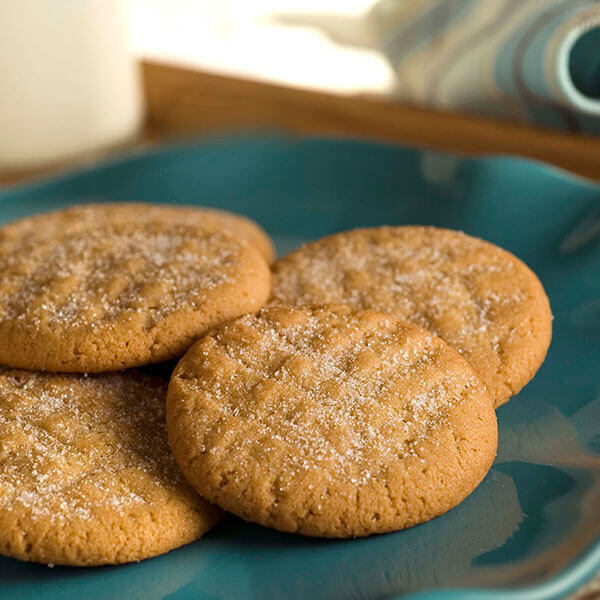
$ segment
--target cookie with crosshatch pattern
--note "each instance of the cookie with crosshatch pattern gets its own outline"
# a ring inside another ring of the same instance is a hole
[[[94,227],[73,225],[67,214],[34,217],[36,227],[30,228],[21,223],[0,228],[0,363],[19,368],[72,372],[94,372],[123,369],[180,357],[194,340],[210,327],[244,313],[258,311],[269,295],[271,275],[267,264],[258,251],[223,231],[168,221],[116,222],[100,211]]]
[[[78,374],[46,374],[8,369],[0,375],[0,553],[23,560],[54,564],[85,566],[123,563],[152,557],[197,539],[221,519],[221,511],[198,497],[183,478],[168,447],[165,426],[166,380],[131,372],[85,376]]]
[[[179,362],[171,378],[167,398],[167,428],[170,446],[186,478],[203,497],[242,518],[284,531],[324,537],[351,537],[394,531],[432,519],[457,505],[480,483],[494,460],[497,442],[496,416],[490,397],[469,363],[439,338],[429,332],[380,313],[335,306],[293,308],[281,306],[264,309],[255,316],[247,315],[214,329],[191,348]]]
[[[531,380],[543,362],[551,340],[552,316],[548,299],[538,278],[523,262],[508,252],[490,243],[460,232],[432,227],[399,226],[361,229],[339,233],[307,244],[277,261],[273,267],[274,274],[271,304],[310,305],[332,301],[385,312],[434,332],[460,352],[472,365],[489,389],[496,406],[503,404]]]

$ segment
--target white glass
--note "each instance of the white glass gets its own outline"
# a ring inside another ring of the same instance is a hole
[[[142,119],[142,103],[137,69],[128,46],[126,6],[119,0],[0,0],[0,168],[34,167],[58,162],[103,148],[123,143],[137,135]]]

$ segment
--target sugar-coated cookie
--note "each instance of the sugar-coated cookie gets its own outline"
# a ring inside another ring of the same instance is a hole
[[[225,233],[185,224],[151,221],[116,223],[99,215],[95,228],[60,227],[51,217],[47,230],[40,218],[33,233],[10,225],[0,229],[0,363],[19,368],[71,372],[93,372],[115,370],[162,361],[181,356],[197,337],[210,327],[244,313],[257,311],[268,297],[271,277],[268,266],[257,250]]]
[[[171,378],[167,399],[167,428],[170,446],[186,478],[204,498],[243,518],[284,531],[324,537],[352,537],[392,531],[422,523],[451,509],[475,489],[492,465],[497,445],[497,423],[491,399],[469,363],[445,342],[429,332],[380,313],[335,306],[293,308],[280,306],[242,317],[214,329],[192,347],[180,361]]]
[[[23,560],[54,564],[85,566],[123,563],[152,557],[197,539],[220,519],[221,511],[198,497],[185,481],[168,448],[164,420],[166,381],[132,372],[89,376],[45,374],[11,370],[0,373],[0,553]]]

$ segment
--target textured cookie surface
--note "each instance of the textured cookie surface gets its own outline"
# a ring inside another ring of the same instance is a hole
[[[42,374],[11,370],[0,374],[0,553],[27,561],[84,566],[129,562],[155,556],[197,539],[220,519],[221,511],[198,497],[185,481],[168,448],[164,418],[166,382],[134,372],[91,376]]]
[[[381,311],[423,327],[437,334],[467,358],[488,387],[496,406],[505,402],[530,380],[544,360],[551,338],[552,318],[547,297],[539,280],[527,266],[511,254],[491,244],[459,232],[429,227],[406,227],[360,229],[331,236],[305,245],[275,263],[271,303],[306,305],[334,302]]]
[[[68,226],[62,231],[53,224],[47,229],[41,226],[32,234],[11,226],[0,229],[0,363],[19,368],[78,372],[115,370],[179,357],[206,328],[244,313],[258,310],[266,300],[271,285],[268,265],[255,249],[224,233],[189,225],[149,222],[118,224],[99,220],[94,229],[77,230]]]
[[[467,361],[440,339],[426,331],[373,311],[355,311],[347,307],[294,308],[281,306],[264,309],[256,316],[245,316],[215,329],[196,343],[180,361],[170,381],[167,402],[168,441],[185,476],[203,497],[246,519],[284,531],[327,537],[362,536],[405,528],[438,516],[462,501],[478,485],[492,464],[498,440],[494,408],[485,388]]]
[[[273,259],[275,254],[273,243],[267,233],[255,222],[244,216],[208,207],[179,206],[145,203],[90,203],[32,216],[7,225],[13,230],[13,235],[21,235],[52,236],[55,229],[78,231],[95,227],[98,222],[127,223],[159,222],[173,225],[182,224],[196,225],[212,231],[225,231],[256,248],[266,261],[270,263]]]

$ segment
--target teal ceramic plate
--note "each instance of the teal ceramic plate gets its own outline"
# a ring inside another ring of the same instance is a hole
[[[81,201],[130,200],[214,205],[255,217],[273,236],[281,253],[305,241],[354,226],[419,223],[458,228],[501,245],[524,259],[539,275],[549,294],[554,313],[554,337],[546,363],[524,391],[499,410],[500,444],[495,466],[480,487],[462,505],[434,521],[403,532],[353,541],[322,541],[277,533],[231,518],[197,543],[140,564],[95,569],[49,568],[0,558],[0,595],[14,599],[226,599],[352,599],[411,598],[546,599],[562,597],[600,569],[600,188],[538,164],[509,158],[462,158],[402,148],[343,141],[294,140],[272,137],[250,137],[210,141],[147,152],[76,174],[0,193],[0,218],[4,220]]]

